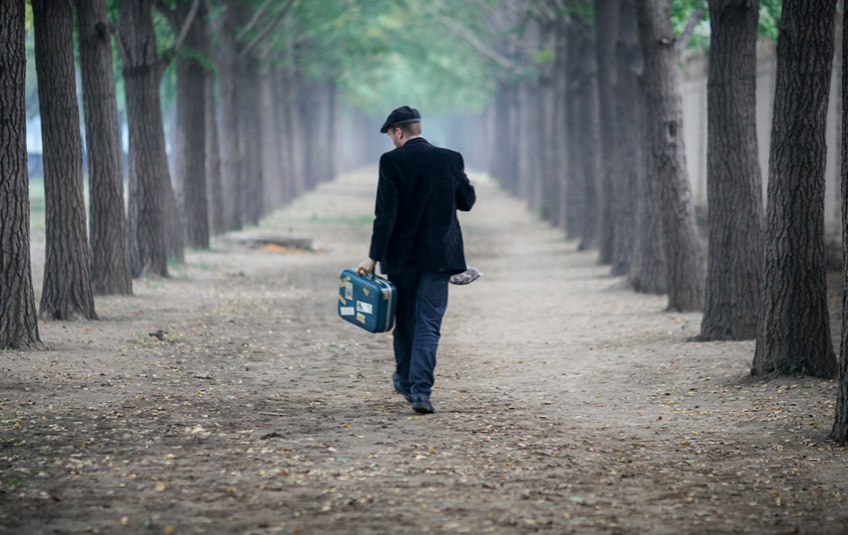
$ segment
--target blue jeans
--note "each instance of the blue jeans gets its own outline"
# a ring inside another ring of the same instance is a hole
[[[402,388],[412,394],[413,398],[429,398],[434,381],[434,372],[439,341],[441,322],[447,307],[449,273],[417,270],[410,270],[405,272],[388,276],[389,280],[397,287],[397,298],[395,326],[393,333],[396,368]]]

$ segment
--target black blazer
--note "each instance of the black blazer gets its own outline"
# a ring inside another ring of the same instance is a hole
[[[462,156],[457,152],[433,146],[422,137],[408,140],[403,146],[381,156],[375,214],[369,257],[380,262],[383,274],[394,274],[410,269],[448,271],[452,274],[464,272],[466,268],[461,230],[455,210],[470,211],[476,199],[476,194],[465,173]]]

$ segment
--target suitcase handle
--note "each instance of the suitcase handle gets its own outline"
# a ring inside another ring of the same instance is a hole
[[[381,277],[373,271],[365,274],[359,273],[357,270],[357,274],[375,281],[378,280],[386,280],[385,278]]]

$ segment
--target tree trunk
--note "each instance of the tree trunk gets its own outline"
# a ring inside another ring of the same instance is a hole
[[[205,124],[206,128],[205,145],[206,160],[205,164],[207,185],[209,224],[212,234],[217,236],[225,233],[227,229],[225,216],[218,130],[217,109],[217,102],[215,94],[215,75],[211,72],[206,72],[204,83],[205,89]]]
[[[91,280],[91,253],[87,236],[82,170],[82,147],[75,81],[73,41],[73,11],[70,3],[36,0],[32,2],[35,31],[36,67],[44,153],[44,181],[46,208],[46,258],[39,317],[52,320],[85,319],[97,319]]]
[[[82,82],[90,198],[90,238],[92,254],[92,281],[95,293],[102,295],[132,295],[128,233],[123,191],[121,135],[119,129],[114,81],[112,48],[105,0],[78,0],[76,4],[79,41],[80,66]]]
[[[278,170],[277,185],[279,189],[278,205],[285,205],[291,200],[294,168],[293,163],[293,158],[290,108],[289,104],[292,89],[288,82],[288,66],[280,66],[273,70],[274,75],[270,84],[271,96],[273,100],[274,120],[274,128],[279,145],[279,151],[270,150],[277,155],[276,165]]]
[[[540,141],[541,149],[541,159],[539,183],[535,191],[541,218],[555,226],[558,224],[560,211],[559,206],[559,177],[556,162],[557,157],[555,144],[557,140],[556,133],[560,126],[554,122],[556,118],[556,95],[554,91],[554,80],[553,73],[542,79],[539,103],[539,113],[541,121],[542,133]]]
[[[517,128],[515,123],[517,102],[517,87],[512,81],[498,80],[495,101],[495,149],[493,163],[492,175],[505,190],[517,195],[517,183],[518,177],[515,133]]]
[[[635,9],[633,0],[619,0],[619,27],[615,55],[616,82],[614,96],[616,111],[613,141],[616,147],[613,157],[613,174],[615,178],[612,196],[614,220],[614,236],[611,274],[615,276],[630,275],[636,234],[636,215],[639,179],[645,172],[642,140],[645,136],[643,101],[639,88],[641,72],[643,63],[639,44]]]
[[[571,111],[572,125],[569,131],[573,133],[572,142],[573,156],[570,160],[577,171],[579,192],[571,202],[572,208],[580,202],[579,214],[582,216],[578,224],[580,229],[580,243],[577,250],[591,249],[596,245],[598,224],[598,182],[600,171],[599,149],[599,116],[597,92],[597,64],[595,54],[595,41],[594,30],[578,17],[573,17],[573,30],[570,35],[571,45],[568,58],[575,58],[572,82],[575,91]]]
[[[183,227],[176,197],[174,182],[172,178],[174,166],[173,155],[166,152],[166,158],[161,162],[164,168],[160,172],[160,176],[167,177],[162,188],[163,217],[166,253],[168,260],[177,264],[185,263],[184,250],[185,244]],[[176,124],[176,106],[173,104],[164,110],[163,119],[163,131],[168,133],[170,139],[166,139],[166,144],[176,148],[177,129]],[[162,73],[170,62],[169,59],[161,58]],[[161,72],[160,74],[160,96],[161,94]]]
[[[209,221],[206,184],[206,70],[199,59],[200,55],[208,53],[211,44],[205,23],[207,14],[205,2],[201,1],[183,42],[184,49],[177,59],[176,70],[176,113],[175,174],[178,205],[186,244],[192,248],[209,248]],[[179,33],[188,19],[193,2],[177,2],[172,19],[172,25],[175,34]]]
[[[280,161],[280,156],[284,151],[283,143],[279,136],[278,123],[278,102],[273,95],[273,87],[277,77],[277,70],[269,68],[261,80],[261,136],[263,141],[261,159],[262,181],[265,194],[262,200],[262,214],[270,213],[282,204],[282,185]]]
[[[554,167],[558,212],[555,224],[565,232],[568,213],[567,191],[569,162],[568,155],[569,133],[566,128],[568,124],[568,38],[566,29],[567,21],[565,14],[560,14],[557,18],[555,29],[555,40],[556,62],[554,68],[554,110],[553,119],[555,127],[553,133],[554,159],[552,163]]]
[[[319,126],[317,118],[317,98],[318,88],[316,82],[312,80],[305,80],[302,72],[299,72],[298,99],[300,114],[300,126],[302,133],[303,166],[304,186],[304,191],[308,191],[314,188],[317,182],[317,167],[316,163],[317,141],[318,137],[317,130]]]
[[[25,0],[0,2],[0,196],[3,200],[0,204],[0,349],[10,348],[15,349],[40,346],[31,271],[29,229],[30,212],[27,167],[25,82],[26,72],[25,28]]]
[[[848,443],[848,69],[844,69],[848,62],[848,32],[845,31],[848,27],[845,23],[847,16],[843,8],[842,43],[842,106],[841,174],[841,202],[843,254],[843,278],[841,347],[838,365],[838,393],[834,421],[830,435],[831,439],[842,444]]]
[[[634,225],[635,231],[630,272],[630,283],[637,293],[662,294],[666,293],[666,279],[665,248],[662,227],[660,191],[653,172],[652,154],[647,139],[647,117],[641,44],[633,49],[630,66],[634,80],[631,95],[633,99],[633,123],[622,127],[633,132],[632,139],[636,144],[634,151],[640,159],[636,171],[636,205]],[[636,0],[622,0],[620,22],[622,36],[638,34],[636,8]]]
[[[556,82],[555,61],[549,61],[539,66],[539,97],[537,103],[539,122],[539,150],[540,154],[539,177],[538,183],[534,191],[541,218],[553,225],[557,225],[560,212],[558,202],[560,197],[558,176],[556,163],[557,157],[557,132],[561,125],[556,122]],[[555,24],[547,22],[542,26],[542,45],[544,50],[556,50],[556,43]]]
[[[652,154],[653,174],[660,187],[662,203],[662,216],[665,245],[668,300],[668,310],[681,311],[694,311],[703,308],[704,267],[691,198],[690,186],[686,170],[682,117],[682,97],[679,84],[678,57],[670,17],[671,0],[637,0],[640,39],[645,61],[645,82],[648,122],[648,140]]]
[[[129,140],[129,202],[130,256],[133,275],[137,277],[149,274],[168,277],[165,232],[165,187],[171,188],[166,156],[159,88],[162,64],[157,55],[150,0],[124,0],[119,2],[120,28],[123,56],[123,74],[125,87]]]
[[[221,171],[224,193],[224,203],[228,230],[241,230],[243,223],[242,213],[243,201],[242,158],[240,141],[239,114],[236,88],[240,74],[237,61],[238,49],[236,38],[237,29],[235,17],[236,2],[230,0],[226,5],[226,11],[220,16],[217,31],[217,62],[219,77],[219,101],[220,105],[219,128]]]
[[[340,121],[338,114],[338,93],[336,84],[334,80],[330,79],[327,83],[327,110],[325,124],[326,128],[325,141],[327,148],[328,157],[326,160],[326,181],[332,181],[337,176],[338,170],[337,166],[339,154],[339,145],[338,138]]]
[[[574,17],[569,17],[564,25],[566,55],[568,59],[565,64],[567,68],[566,81],[566,98],[565,123],[567,159],[571,164],[566,171],[565,197],[566,239],[580,239],[583,234],[583,230],[589,210],[586,197],[586,179],[583,172],[583,159],[585,155],[581,154],[580,139],[586,134],[583,130],[586,125],[581,124],[580,115],[583,104],[581,100],[581,82],[580,55],[583,51],[579,45],[581,40],[578,33],[578,24]],[[577,248],[583,248],[582,243]]]
[[[339,172],[339,156],[341,153],[339,149],[341,147],[340,136],[341,115],[339,112],[339,91],[335,81],[331,78],[327,83],[327,134],[326,138],[327,142],[327,151],[330,156],[327,160],[327,181],[331,181],[335,179]]]
[[[638,293],[655,294],[665,294],[667,290],[667,274],[665,250],[665,240],[662,222],[662,204],[660,186],[653,174],[654,170],[653,158],[648,141],[642,139],[643,167],[637,178],[638,182],[638,192],[635,224],[636,230],[630,276],[630,281],[634,290]],[[641,113],[642,124],[646,124],[647,111],[643,109]]]
[[[599,178],[599,211],[600,215],[598,248],[599,252],[599,264],[613,264],[616,223],[619,214],[614,209],[614,200],[622,178],[617,172],[615,165],[618,155],[618,149],[616,131],[621,125],[616,118],[616,68],[615,55],[619,29],[619,0],[595,0],[594,10],[596,34],[596,54],[598,70],[599,133],[601,166]]]
[[[237,76],[233,71],[235,67],[221,64],[219,68],[220,92],[220,116],[219,131],[221,170],[224,194],[226,219],[228,230],[241,230],[243,225],[242,212],[243,200],[242,160],[239,133],[238,109],[235,99],[235,87]]]
[[[826,378],[834,378],[838,370],[830,336],[824,246],[824,206],[826,147],[826,121],[834,47],[834,30],[836,0],[809,3],[802,0],[786,0],[783,5],[778,44],[774,109],[769,163],[768,206],[763,297],[756,348],[751,373],[755,375],[803,374]]]
[[[292,164],[293,168],[292,199],[297,198],[307,190],[307,129],[304,122],[303,103],[303,85],[301,79],[302,73],[295,67],[288,69],[290,88],[290,97],[288,102],[292,145],[292,149],[294,157]]]
[[[236,89],[236,101],[238,105],[241,153],[243,156],[241,170],[241,178],[243,182],[242,209],[243,224],[258,225],[262,209],[263,187],[262,181],[261,158],[262,149],[260,108],[261,98],[260,62],[250,53],[239,59],[241,74]]]
[[[535,193],[539,179],[540,149],[541,145],[540,127],[542,123],[538,106],[540,98],[540,84],[537,76],[523,76],[519,82],[518,87],[519,122],[518,169],[518,196],[527,202],[530,209],[536,212],[539,208],[539,199]],[[522,52],[523,62],[530,64],[534,62],[534,57],[541,45],[541,29],[537,19],[533,18],[527,22],[527,27],[522,35]]]
[[[185,261],[184,250],[185,244],[184,233],[170,171],[167,156],[160,161],[161,167],[159,173],[163,181],[161,187],[162,201],[164,221],[166,254],[170,260],[178,264],[183,264]]]
[[[744,340],[756,338],[759,313],[764,246],[762,232],[763,217],[761,176],[759,167],[756,128],[756,47],[759,0],[710,0],[711,37],[708,86],[708,162],[709,250],[704,312],[699,340]]]

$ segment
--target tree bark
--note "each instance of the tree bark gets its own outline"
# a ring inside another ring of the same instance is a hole
[[[261,79],[261,108],[260,117],[261,135],[263,142],[261,158],[261,172],[264,195],[262,201],[262,214],[270,213],[282,204],[282,186],[280,160],[280,156],[284,149],[277,126],[278,108],[278,103],[273,95],[273,86],[277,77],[276,69],[269,69]]]
[[[0,2],[0,198],[4,200],[0,204],[0,348],[23,349],[42,345],[39,336],[31,272],[29,228],[30,213],[26,141],[26,113],[25,90],[26,64],[25,35],[25,0]]]
[[[566,127],[568,123],[568,49],[567,20],[565,14],[558,14],[555,29],[555,39],[556,61],[554,68],[554,112],[553,117],[554,125],[554,168],[558,211],[556,223],[565,233],[567,229],[568,208],[567,195],[569,162],[568,155],[569,133]]]
[[[260,64],[251,43],[245,43],[240,33],[250,22],[254,15],[250,3],[236,0],[227,0],[224,4],[226,8],[219,18],[218,31],[218,63],[220,78],[221,121],[220,130],[222,174],[227,203],[226,207],[228,227],[233,230],[240,230],[245,223],[257,224],[262,211],[263,188],[261,162],[262,141],[260,127],[259,107],[261,98],[260,77]]]
[[[518,86],[519,126],[518,165],[518,196],[527,202],[531,210],[537,211],[539,207],[539,200],[535,194],[536,186],[539,180],[540,146],[540,125],[542,124],[538,105],[540,94],[539,80],[535,77],[525,76],[520,79]],[[541,32],[537,18],[532,18],[527,23],[527,27],[522,35],[522,52],[523,62],[529,64],[534,61],[534,57],[541,44]]]
[[[337,176],[338,172],[337,164],[340,152],[339,150],[340,144],[338,140],[340,119],[338,112],[338,89],[334,80],[330,78],[327,83],[327,110],[325,124],[326,129],[325,134],[325,142],[327,145],[327,153],[329,157],[325,160],[326,164],[326,181],[332,181]]]
[[[553,225],[557,225],[560,213],[559,206],[559,177],[556,163],[557,157],[557,132],[561,126],[556,121],[557,96],[555,62],[551,61],[539,65],[539,97],[537,103],[539,120],[539,147],[540,151],[539,180],[534,192],[541,218]],[[542,45],[545,50],[556,50],[555,21],[546,21],[542,27]]]
[[[307,180],[308,132],[304,122],[303,101],[302,95],[304,94],[302,80],[302,74],[297,67],[291,67],[289,71],[291,94],[289,101],[292,143],[292,148],[294,156],[292,163],[294,171],[292,189],[292,198],[298,197],[307,190]]]
[[[176,64],[176,114],[175,172],[176,184],[176,194],[186,244],[192,248],[209,248],[209,220],[206,185],[206,80],[208,73],[198,57],[209,54],[211,42],[205,22],[207,14],[205,2],[201,1],[186,33]],[[193,2],[178,2],[171,18],[174,33],[178,34],[187,21]]]
[[[836,0],[809,3],[802,0],[786,0],[783,5],[778,44],[774,107],[769,164],[768,199],[764,284],[757,342],[751,373],[755,375],[803,374],[827,378],[835,377],[838,370],[830,336],[824,246],[824,205],[826,149],[826,121],[834,48],[834,30]]]
[[[583,171],[583,156],[580,149],[580,139],[585,133],[579,118],[582,105],[580,88],[581,84],[580,55],[583,51],[579,48],[578,23],[570,16],[565,23],[565,34],[567,63],[566,86],[567,93],[565,117],[566,145],[567,160],[572,163],[567,170],[565,189],[565,209],[566,239],[580,239],[583,234],[583,229],[589,208],[586,197],[585,177]]]
[[[571,46],[568,58],[575,58],[572,80],[574,87],[574,94],[571,111],[572,152],[570,160],[578,173],[577,184],[579,191],[572,200],[571,205],[581,216],[579,223],[580,239],[578,250],[586,250],[596,247],[599,211],[598,196],[598,183],[600,171],[599,148],[599,114],[597,92],[597,64],[595,54],[594,30],[576,16],[570,36]],[[580,203],[579,213],[575,203]]]
[[[613,141],[616,147],[613,156],[612,168],[614,178],[612,196],[614,220],[611,274],[615,276],[630,275],[636,234],[636,213],[639,193],[638,184],[645,171],[642,140],[645,136],[644,103],[639,88],[643,65],[637,30],[635,7],[633,0],[619,0],[619,28],[615,45],[615,61],[616,79],[614,95],[615,118]]]
[[[137,277],[149,274],[168,277],[167,262],[165,209],[168,193],[173,197],[168,170],[160,100],[159,85],[163,64],[157,55],[150,0],[124,0],[119,2],[120,26],[129,138],[129,201],[130,255],[133,275]]]
[[[80,71],[81,69],[90,196],[90,238],[92,254],[92,282],[95,293],[102,295],[132,295],[132,288],[127,223],[123,193],[122,152],[114,82],[112,48],[105,0],[78,0],[76,4],[79,41]]]
[[[841,168],[841,193],[843,260],[842,281],[843,285],[842,308],[841,346],[838,367],[838,390],[834,421],[830,435],[830,439],[843,444],[848,443],[848,69],[844,69],[848,62],[848,34],[845,22],[848,17],[843,8],[842,57],[842,96]]]
[[[207,181],[208,209],[210,230],[212,234],[216,236],[226,233],[227,228],[225,216],[219,142],[216,98],[215,93],[215,74],[207,71],[204,82],[205,90],[205,123],[206,127],[205,148],[206,160],[205,165]]]
[[[598,203],[600,216],[599,223],[599,263],[604,265],[613,264],[616,223],[619,214],[614,209],[614,200],[622,177],[618,175],[615,165],[619,150],[616,132],[621,125],[616,118],[617,111],[615,90],[616,84],[616,66],[615,55],[619,29],[620,0],[595,0],[594,8],[596,35],[596,57],[598,68],[599,136],[599,153],[601,160]]]
[[[495,100],[495,147],[492,174],[503,188],[513,194],[517,195],[517,182],[518,178],[517,163],[518,159],[516,152],[517,140],[515,135],[516,129],[517,87],[512,81],[498,79]]]
[[[219,92],[220,112],[219,135],[221,158],[221,167],[227,226],[228,230],[241,230],[243,225],[244,188],[243,169],[243,156],[240,135],[237,85],[241,74],[238,62],[238,43],[236,37],[240,15],[239,10],[244,7],[234,0],[229,0],[224,3],[226,9],[218,19],[217,63],[219,72]]]
[[[660,186],[652,173],[654,168],[653,158],[648,141],[643,139],[642,146],[644,167],[638,175],[638,193],[635,225],[636,231],[630,277],[631,286],[637,293],[656,294],[665,294],[667,290],[667,274],[665,250],[665,239],[662,222],[662,204]],[[642,121],[646,122],[647,111],[642,109]]]
[[[303,163],[304,191],[312,190],[317,184],[318,171],[317,154],[319,150],[317,146],[318,138],[318,129],[320,125],[318,119],[318,106],[317,99],[318,89],[316,81],[305,79],[303,73],[299,71],[298,82],[298,99],[300,114],[300,126],[302,133],[303,144],[301,145],[303,152]]]
[[[73,42],[73,12],[70,3],[36,0],[32,2],[35,31],[36,67],[44,153],[44,179],[46,210],[46,252],[44,278],[39,317],[50,320],[97,319],[91,280],[91,253],[87,236],[82,170],[82,147],[75,81]]]
[[[756,126],[756,47],[759,0],[711,0],[709,5],[712,30],[709,61],[708,96],[708,162],[707,177],[709,216],[709,250],[704,313],[698,340],[744,340],[756,338],[761,296],[761,283],[764,248],[763,231],[762,182],[758,158]]]
[[[679,84],[678,59],[670,16],[671,0],[637,0],[640,41],[645,61],[645,82],[648,122],[648,141],[650,145],[653,176],[660,188],[662,201],[662,216],[665,247],[668,300],[668,310],[681,311],[694,311],[703,308],[704,268],[686,168],[682,119],[682,97]]]
[[[579,143],[580,139],[584,134],[579,118],[581,104],[580,81],[580,55],[582,51],[579,46],[580,39],[577,33],[578,25],[573,16],[566,16],[561,19],[560,27],[562,60],[564,93],[564,109],[560,110],[563,123],[564,160],[570,164],[563,171],[561,194],[562,198],[561,217],[563,221],[566,239],[577,240],[581,238],[588,208],[585,199],[586,189]]]
[[[184,250],[185,244],[183,227],[180,215],[167,158],[160,161],[162,168],[159,173],[163,180],[161,191],[164,221],[166,254],[168,259],[178,264],[183,264],[185,260]]]
[[[292,89],[288,82],[288,66],[280,66],[273,70],[274,75],[270,84],[271,96],[273,100],[274,120],[274,128],[279,144],[279,151],[274,151],[277,156],[276,164],[278,171],[279,205],[286,205],[292,199],[293,175],[294,171],[293,158],[290,106],[289,101],[292,97]]]
[[[239,59],[241,73],[236,88],[236,100],[238,104],[241,154],[243,155],[241,170],[243,184],[242,209],[243,223],[254,225],[258,225],[262,210],[263,189],[261,161],[262,147],[260,108],[261,98],[261,89],[260,66],[259,61],[249,53]]]
[[[662,227],[660,190],[653,174],[653,166],[652,155],[647,138],[647,116],[645,92],[644,65],[640,43],[633,51],[631,68],[636,79],[632,86],[633,108],[635,112],[633,124],[626,128],[632,128],[638,156],[640,160],[636,174],[637,189],[635,219],[634,223],[635,231],[630,272],[630,281],[633,288],[637,293],[658,294],[666,294],[666,273],[665,246]],[[638,27],[636,9],[636,0],[622,0],[620,22],[622,36],[635,34],[638,42]]]

